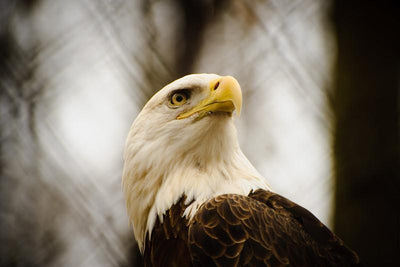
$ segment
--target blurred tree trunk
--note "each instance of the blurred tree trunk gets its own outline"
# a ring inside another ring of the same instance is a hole
[[[397,1],[353,1],[335,0],[333,8],[333,21],[337,37],[338,51],[333,109],[336,117],[334,148],[336,179],[335,211],[334,222],[335,231],[351,247],[358,252],[362,262],[367,266],[400,266],[400,261],[398,256],[400,239],[399,223],[400,219],[399,160],[399,95],[400,75],[399,53],[400,49],[399,10]]]

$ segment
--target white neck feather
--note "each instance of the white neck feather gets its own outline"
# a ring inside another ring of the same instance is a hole
[[[185,194],[187,203],[192,202],[185,211],[184,215],[191,220],[203,202],[215,196],[227,193],[233,193],[246,195],[251,191],[259,188],[268,189],[265,179],[261,177],[242,152],[238,144],[236,133],[231,117],[217,119],[211,118],[204,119],[203,123],[192,124],[191,135],[172,136],[167,134],[161,135],[154,134],[159,137],[154,139],[149,136],[140,136],[134,131],[135,123],[128,137],[125,155],[125,163],[123,175],[123,187],[129,216],[133,226],[135,237],[141,250],[143,249],[146,233],[150,235],[158,215],[161,222],[165,212]],[[197,130],[192,127],[202,127],[201,131]]]

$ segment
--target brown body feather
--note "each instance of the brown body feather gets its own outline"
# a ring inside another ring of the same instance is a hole
[[[220,195],[204,203],[190,223],[183,217],[185,197],[183,197],[165,213],[162,224],[158,219],[151,235],[151,239],[147,239],[144,252],[145,266],[357,266],[359,262],[357,255],[352,251],[344,246],[343,242],[307,210],[279,195],[269,191],[258,190],[246,196],[232,194]]]

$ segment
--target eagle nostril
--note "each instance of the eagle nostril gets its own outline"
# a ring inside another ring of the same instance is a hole
[[[214,89],[212,90],[217,90],[220,84],[219,80],[214,86]]]

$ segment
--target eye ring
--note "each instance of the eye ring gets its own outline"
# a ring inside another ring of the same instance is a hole
[[[172,105],[178,107],[176,106],[181,106],[187,102],[188,98],[188,97],[185,93],[179,92],[177,92],[173,94],[170,101]]]

